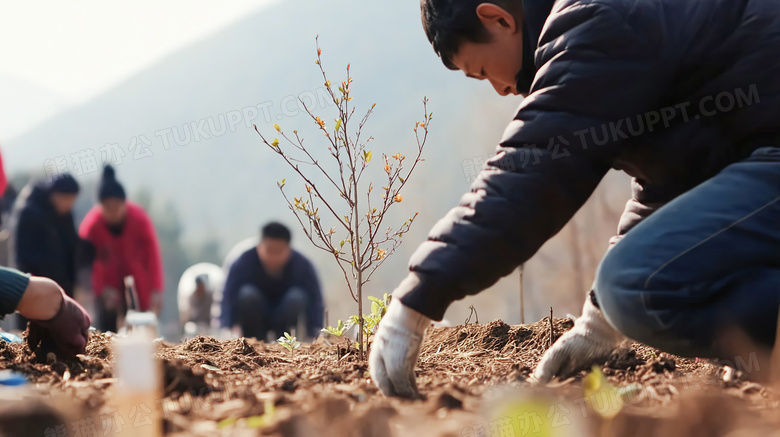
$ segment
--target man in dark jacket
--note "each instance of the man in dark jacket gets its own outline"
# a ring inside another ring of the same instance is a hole
[[[735,350],[721,335],[737,329],[757,344],[773,345],[780,301],[780,132],[780,31],[780,3],[754,0],[598,0],[422,0],[425,33],[446,65],[474,78],[489,80],[499,94],[526,94],[492,158],[457,207],[438,223],[410,260],[410,273],[397,289],[373,344],[369,367],[376,384],[388,395],[414,396],[417,392],[413,370],[424,331],[431,319],[440,320],[451,302],[485,289],[528,259],[576,213],[611,167],[633,175],[633,191],[612,246],[599,267],[593,289],[574,328],[557,341],[538,365],[534,375],[542,381],[605,358],[624,335],[669,352],[690,356],[735,358]],[[513,162],[513,171],[497,162]]]
[[[231,329],[238,323],[244,336],[265,340],[269,330],[274,330],[276,335],[281,335],[290,328],[299,326],[299,322],[302,318],[307,332],[298,333],[299,338],[305,334],[310,338],[316,337],[323,325],[323,300],[317,275],[311,262],[301,254],[290,247],[291,234],[288,228],[279,223],[272,222],[263,227],[259,244],[243,253],[231,266],[225,284],[221,306],[221,327]]]
[[[30,183],[21,192],[15,203],[11,218],[11,239],[10,248],[13,267],[36,276],[48,277],[58,283],[69,296],[73,297],[78,265],[90,262],[82,259],[85,243],[79,238],[72,215],[72,209],[79,191],[79,186],[75,179],[67,172],[51,178]]]

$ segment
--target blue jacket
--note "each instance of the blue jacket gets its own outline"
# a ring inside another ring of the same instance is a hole
[[[232,327],[236,322],[234,314],[234,309],[240,288],[245,285],[253,285],[263,292],[266,298],[271,302],[278,301],[290,287],[299,287],[309,295],[309,306],[307,310],[307,329],[310,336],[315,336],[323,326],[324,310],[323,299],[318,278],[311,262],[298,252],[293,250],[280,278],[271,278],[266,272],[258,255],[257,250],[253,247],[242,254],[230,267],[224,288],[221,307],[221,326],[226,327]]]
[[[518,88],[530,82],[530,91],[507,128],[493,158],[455,208],[437,223],[410,260],[410,273],[393,294],[406,305],[438,321],[451,302],[487,288],[527,260],[572,218],[611,167],[632,175],[634,203],[660,206],[763,146],[780,147],[780,1],[763,0],[523,0],[526,47]]]

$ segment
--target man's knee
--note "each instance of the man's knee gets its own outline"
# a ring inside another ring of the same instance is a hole
[[[257,311],[267,307],[267,300],[261,291],[254,285],[247,284],[240,287],[237,300],[236,299],[237,312],[241,313],[247,311],[257,314]]]
[[[643,267],[636,258],[627,256],[619,251],[620,247],[615,247],[604,257],[597,271],[594,286],[597,302],[605,317],[613,327],[625,335],[639,341],[645,336],[646,328],[644,321],[648,315],[644,302],[642,279],[645,275]]]
[[[283,306],[288,309],[293,310],[297,312],[304,312],[307,307],[309,303],[309,298],[307,294],[303,289],[296,287],[291,287],[285,294],[283,298]]]

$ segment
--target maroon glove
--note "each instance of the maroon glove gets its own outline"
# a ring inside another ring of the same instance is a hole
[[[90,316],[82,306],[63,292],[62,295],[63,301],[60,309],[56,316],[49,320],[30,320],[28,339],[28,344],[33,351],[40,343],[45,349],[46,343],[53,343],[54,351],[60,354],[72,356],[85,353],[85,348],[88,341],[88,331],[91,324]]]

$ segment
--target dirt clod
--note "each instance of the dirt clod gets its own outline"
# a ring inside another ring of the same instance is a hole
[[[606,367],[616,370],[632,370],[645,363],[646,361],[636,356],[636,351],[629,348],[621,348],[611,354],[606,363]]]
[[[662,373],[665,371],[675,372],[674,371],[676,367],[676,363],[674,359],[668,356],[663,356],[652,362],[652,366],[653,370],[657,373]]]
[[[486,325],[481,341],[482,346],[487,349],[500,350],[506,345],[509,339],[510,326],[500,320],[496,320]]]

